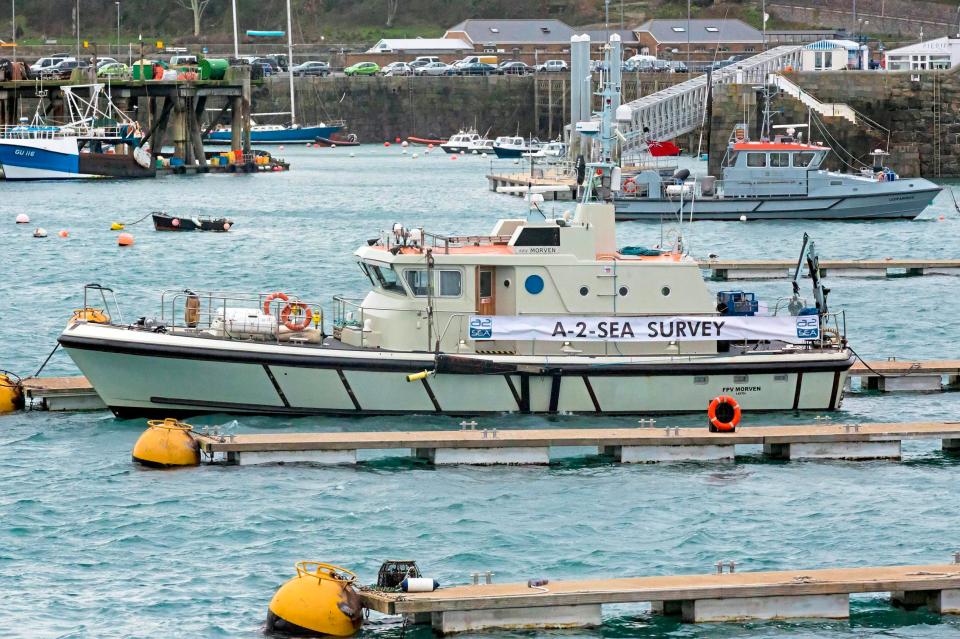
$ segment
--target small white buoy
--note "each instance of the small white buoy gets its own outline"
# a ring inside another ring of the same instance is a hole
[[[429,154],[430,153],[430,149],[428,149],[424,151],[425,154]]]
[[[747,220],[747,216],[745,215],[741,215],[739,219],[742,222],[746,222]]]
[[[420,156],[416,153],[413,153],[412,156],[413,159],[416,159]]]
[[[460,154],[463,155],[465,154],[465,151],[464,150],[460,150]]]
[[[30,218],[26,213],[22,213],[17,215],[15,220],[16,224],[27,224],[30,222]]]
[[[349,156],[351,157],[355,157],[355,153],[354,152],[350,152]]]
[[[331,143],[330,148],[336,148],[337,145],[336,144],[332,144]]]
[[[481,155],[481,157],[485,158],[487,157],[487,153],[485,152],[484,151]]]
[[[33,237],[38,238],[46,238],[48,235],[46,230],[40,227],[39,227],[35,229],[33,233]]]
[[[402,154],[405,155],[407,154],[407,150],[405,148],[402,150]]]
[[[277,148],[281,151],[283,151],[285,147],[283,146],[285,145],[281,145]]]
[[[408,143],[405,139],[401,144],[402,147],[406,148],[408,145]]]
[[[520,163],[519,159],[514,159],[513,164],[518,165]]]

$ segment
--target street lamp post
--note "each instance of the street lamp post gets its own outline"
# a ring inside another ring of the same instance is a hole
[[[79,64],[80,56],[80,0],[76,0],[76,45],[77,53],[76,58]]]
[[[15,0],[11,0],[12,12],[12,32],[13,54],[13,60],[14,66],[16,63],[16,43],[17,39],[16,30],[16,21]]]
[[[116,41],[117,49],[117,55],[120,56],[120,1],[116,0],[115,3],[117,10],[117,43]]]

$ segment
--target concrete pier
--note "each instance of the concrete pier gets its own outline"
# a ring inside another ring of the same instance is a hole
[[[287,463],[309,463],[331,465],[356,464],[356,450],[304,450],[302,451],[253,451],[228,453],[228,460],[239,465],[253,465]]]
[[[820,595],[759,597],[741,597],[722,599],[701,599],[681,602],[681,618],[683,622],[692,623],[787,619],[845,619],[849,617],[849,595],[845,594]]]
[[[417,448],[414,452],[414,456],[436,465],[545,465],[550,463],[549,449],[545,447],[507,447],[493,448]]]
[[[508,608],[488,610],[450,611],[432,613],[431,623],[433,630],[441,634],[492,629],[560,629],[598,626],[602,624],[600,604],[552,607]]]
[[[764,455],[776,459],[798,460],[807,459],[813,460],[822,459],[855,460],[902,459],[901,443],[898,439],[888,441],[845,441],[801,443],[765,443],[763,449]]]
[[[519,583],[452,586],[427,593],[398,593],[368,590],[360,593],[364,607],[388,615],[405,615],[425,621],[428,612],[433,629],[442,634],[472,630],[595,626],[601,622],[601,605],[651,602],[653,614],[679,616],[683,622],[692,623],[787,619],[844,619],[849,617],[849,594],[890,592],[893,604],[913,608],[926,606],[931,613],[960,614],[960,566],[953,564],[917,566],[897,566],[724,573],[575,580],[550,580],[545,585],[535,587]]]
[[[608,456],[621,463],[652,463],[702,461],[732,461],[735,457],[735,445],[677,445],[675,446],[610,446],[602,448],[602,454]]]

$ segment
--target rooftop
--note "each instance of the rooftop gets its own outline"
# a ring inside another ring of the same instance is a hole
[[[416,38],[412,39],[382,39],[369,49],[366,53],[375,53],[388,50],[397,51],[439,51],[443,50],[456,51],[468,51],[473,49],[472,45],[458,38]]]
[[[540,44],[569,43],[570,39],[575,33],[574,29],[557,19],[468,19],[448,29],[444,37],[459,37],[461,33],[466,34],[469,41],[475,44],[490,43],[529,43]]]
[[[691,20],[681,19],[652,19],[635,28],[638,33],[649,32],[657,42],[675,44],[688,43],[763,43],[763,34],[758,30],[737,19],[695,19]]]

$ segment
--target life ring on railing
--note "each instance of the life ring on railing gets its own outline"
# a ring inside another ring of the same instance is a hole
[[[298,332],[306,329],[310,324],[313,318],[312,309],[307,305],[301,302],[296,301],[285,305],[280,314],[280,320],[289,330]],[[299,316],[301,310],[306,312],[301,322],[294,321],[291,316]]]
[[[638,189],[636,181],[632,177],[626,179],[622,184],[621,189],[624,193],[631,194],[635,194]]]
[[[285,302],[289,301],[289,297],[285,293],[279,292],[275,292],[268,295],[265,300],[263,306],[263,311],[265,315],[270,315],[270,304],[274,299],[279,299]]]
[[[709,428],[711,432],[734,432],[741,419],[741,408],[734,398],[724,395],[714,398],[710,403],[708,409]]]

